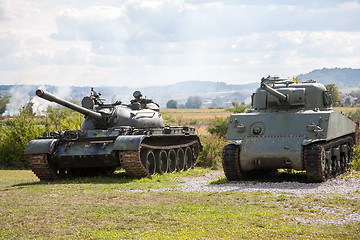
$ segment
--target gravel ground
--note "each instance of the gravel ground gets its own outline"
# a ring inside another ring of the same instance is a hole
[[[307,194],[317,194],[334,193],[350,195],[354,193],[360,193],[360,178],[345,176],[340,176],[322,183],[314,183],[292,182],[287,181],[281,182],[256,182],[252,181],[235,183],[217,184],[210,184],[210,182],[225,176],[220,172],[215,172],[209,174],[204,177],[194,177],[182,178],[181,180],[186,182],[181,185],[180,190],[194,192],[223,192],[246,191],[259,191],[277,194],[282,194],[286,193],[298,196],[303,196]],[[360,195],[356,196],[348,196],[349,198],[360,200]]]

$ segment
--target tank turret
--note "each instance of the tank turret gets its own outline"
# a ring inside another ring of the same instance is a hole
[[[101,94],[96,92],[91,88],[91,95],[87,96],[82,99],[82,106],[80,106],[59,98],[43,90],[37,89],[36,95],[51,102],[55,102],[61,105],[81,113],[85,115],[85,119],[81,127],[82,130],[101,129],[115,128],[121,126],[127,126],[139,128],[145,128],[164,127],[165,125],[163,120],[159,111],[159,106],[150,99],[142,98],[142,95],[140,91],[135,91],[133,95],[134,98],[129,105],[123,104],[119,101],[112,104],[104,104],[104,100],[100,98]]]
[[[279,77],[269,77],[261,79],[260,89],[259,87],[252,96],[252,105],[255,110],[278,109],[304,109],[308,110],[312,109],[326,109],[330,107],[331,103],[331,95],[324,86],[311,80],[303,83],[295,84],[295,82],[284,79],[280,79]]]

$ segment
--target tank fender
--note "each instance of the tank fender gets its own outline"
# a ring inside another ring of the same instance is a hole
[[[240,146],[242,142],[242,140],[228,140],[226,141],[236,145]]]
[[[114,144],[114,150],[123,150],[121,151],[128,150],[139,150],[142,140],[147,136],[143,135],[135,135],[137,136],[131,135],[127,135],[125,136],[118,136],[115,141]]]
[[[54,151],[58,141],[60,140],[56,139],[37,139],[29,142],[26,148],[24,153],[27,154],[34,154],[47,153],[51,153]]]
[[[325,139],[304,139],[302,142],[302,146],[306,146],[310,144],[312,144],[316,142],[322,142],[327,140]]]

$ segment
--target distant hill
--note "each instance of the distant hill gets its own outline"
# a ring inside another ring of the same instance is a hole
[[[94,87],[94,90],[101,93],[101,98],[106,99],[106,103],[111,103],[118,100],[128,104],[133,97],[133,91],[140,90],[145,97],[152,99],[163,108],[170,99],[174,99],[180,104],[184,104],[189,96],[199,96],[203,101],[205,107],[209,107],[213,99],[217,97],[221,97],[224,107],[230,107],[232,101],[249,103],[251,94],[259,85],[259,83],[245,84],[240,85],[232,84],[227,84],[223,82],[197,81],[186,81],[169,85],[159,86],[154,86],[138,88],[124,86],[106,87]],[[25,105],[35,97],[35,92],[38,87],[37,85],[0,85],[0,96],[11,96],[10,102],[7,106],[8,114],[16,113],[20,107]],[[60,98],[80,102],[83,97],[89,95],[91,87],[77,87],[69,86],[63,87],[46,85],[42,88]]]
[[[311,79],[323,84],[330,84],[335,83],[339,89],[341,89],[360,88],[360,69],[344,68],[325,68],[321,69],[317,69],[305,74],[301,74],[300,73],[299,78],[303,81]]]
[[[231,106],[231,101],[250,103],[250,97],[254,90],[259,86],[259,82],[248,84],[227,84],[223,82],[197,81],[186,81],[173,84],[160,86],[154,86],[137,88],[125,86],[107,87],[95,87],[94,90],[101,93],[102,98],[106,99],[106,103],[110,103],[119,100],[127,104],[133,97],[133,91],[140,90],[145,97],[152,99],[159,104],[163,109],[171,98],[181,104],[184,104],[189,96],[199,96],[203,101],[205,107],[209,107],[213,101],[221,99],[222,106],[227,107]],[[335,83],[341,91],[345,92],[351,89],[360,88],[360,69],[342,68],[334,68],[330,69],[325,68],[314,70],[308,73],[299,75],[300,79],[304,81],[312,79],[323,84],[330,84]],[[35,97],[35,90],[39,87],[36,85],[0,85],[0,96],[12,96],[10,102],[7,106],[10,114],[17,112],[19,108]],[[68,100],[72,100],[80,102],[83,97],[89,95],[91,87],[73,87],[69,86],[63,87],[47,85],[43,88],[61,98]]]

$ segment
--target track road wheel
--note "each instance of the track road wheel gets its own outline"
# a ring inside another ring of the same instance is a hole
[[[176,164],[177,162],[176,167],[177,171],[183,171],[185,167],[185,154],[183,149],[182,148],[178,148],[176,151],[176,155],[177,157]]]
[[[156,162],[155,155],[153,151],[149,149],[146,149],[141,152],[141,161],[146,170],[150,176],[154,175],[155,174],[156,166]]]
[[[242,175],[240,167],[240,161],[239,157],[240,151],[240,147],[234,144],[228,144],[223,148],[222,157],[222,163],[225,175],[228,180],[231,181],[241,180],[242,179]]]
[[[162,174],[167,173],[168,169],[168,155],[166,151],[164,150],[157,150],[155,151],[156,167],[156,172]]]
[[[193,166],[194,161],[193,160],[193,153],[190,147],[186,147],[184,153],[185,151],[185,170],[188,170],[192,168]]]
[[[197,143],[196,143],[192,146],[193,156],[194,159],[193,164],[195,165],[196,162],[199,156],[200,152],[200,149],[198,141]]]
[[[177,157],[176,153],[174,149],[170,149],[168,152],[168,172],[170,173],[174,173],[176,170],[176,163]]]

